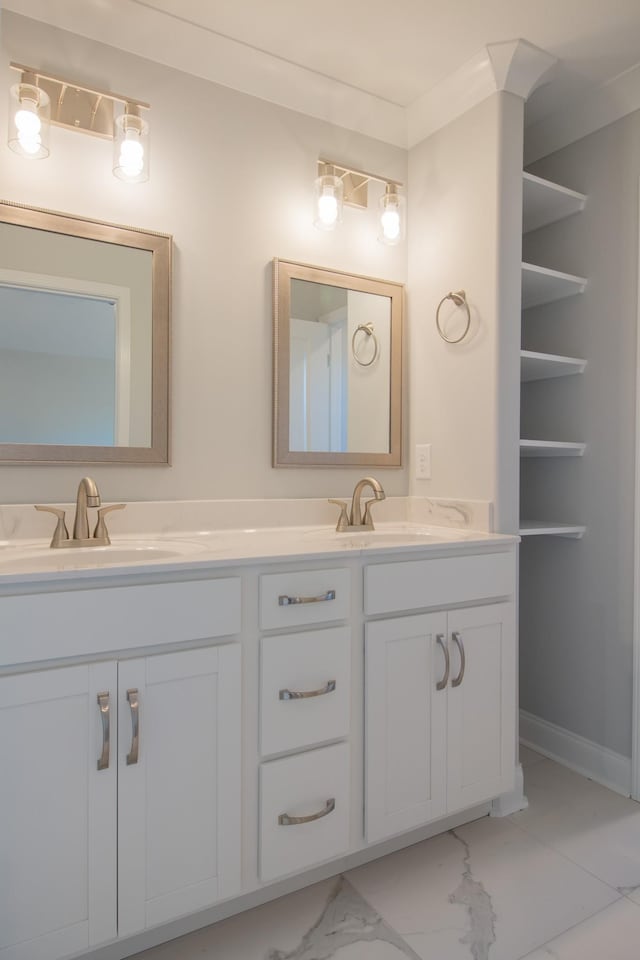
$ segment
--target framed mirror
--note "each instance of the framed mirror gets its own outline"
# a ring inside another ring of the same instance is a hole
[[[109,462],[164,464],[169,462],[169,340],[171,269],[171,236],[164,235],[0,201],[0,463]]]
[[[403,285],[277,259],[273,261],[274,281],[274,361],[273,466],[401,466],[402,346]]]

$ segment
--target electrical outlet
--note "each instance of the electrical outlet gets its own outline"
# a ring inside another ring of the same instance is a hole
[[[415,477],[422,480],[431,479],[431,444],[417,444],[415,450],[416,455],[415,464]]]

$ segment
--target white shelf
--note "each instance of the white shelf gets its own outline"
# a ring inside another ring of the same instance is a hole
[[[587,282],[586,278],[579,277],[539,266],[522,262],[522,309],[553,302],[583,292]]]
[[[587,362],[581,359],[524,350],[521,350],[521,381],[525,382],[548,379],[583,373]]]
[[[587,528],[581,525],[566,524],[538,521],[522,521],[520,525],[519,533],[521,537],[532,536],[556,536],[575,539],[581,539]]]
[[[520,439],[520,454],[524,457],[577,457],[583,455],[586,447],[585,443],[566,442],[548,441]]]
[[[579,212],[583,209],[586,201],[585,195],[553,183],[529,173],[523,173],[523,232],[526,233]]]

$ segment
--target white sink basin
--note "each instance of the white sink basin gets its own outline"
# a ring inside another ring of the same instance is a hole
[[[342,543],[345,547],[362,548],[424,544],[430,544],[436,542],[465,539],[469,535],[458,530],[454,530],[441,527],[433,528],[412,526],[401,524],[391,524],[370,530],[338,532],[334,529],[320,528],[305,532],[306,538],[320,542]]]
[[[44,571],[60,571],[117,565],[129,565],[186,558],[191,554],[197,554],[204,548],[198,544],[187,541],[163,540],[119,541],[108,546],[80,548],[68,548],[52,549],[39,544],[21,547],[7,546],[0,548],[0,572],[5,574]]]

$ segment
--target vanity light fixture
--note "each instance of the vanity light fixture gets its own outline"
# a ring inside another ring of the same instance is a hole
[[[142,114],[150,105],[139,100],[92,88],[16,63],[11,63],[10,68],[20,73],[20,81],[10,87],[9,133],[8,144],[13,151],[31,159],[46,158],[49,154],[49,123],[109,140],[114,141],[113,173],[120,179],[131,182],[141,182],[149,178],[149,124]]]
[[[386,190],[379,202],[380,212],[378,238],[381,242],[391,246],[397,244],[404,238],[405,228],[406,198],[399,193],[400,182],[343,166],[332,161],[320,159],[317,166],[318,175],[314,185],[315,207],[316,212],[314,223],[319,229],[332,230],[342,219],[342,204],[366,210],[368,203],[368,183],[373,182],[383,184]]]
[[[28,72],[23,72],[20,82],[10,86],[10,98],[8,144],[13,151],[26,158],[33,159],[46,158],[49,154],[49,145],[50,99],[47,93],[37,86],[37,77]]]
[[[388,245],[396,245],[404,238],[405,220],[404,211],[406,204],[405,197],[398,194],[397,184],[387,182],[384,195],[380,198],[379,205],[380,210],[378,239]]]
[[[343,182],[332,164],[319,162],[318,167],[318,175],[314,183],[315,211],[314,225],[319,229],[327,231],[335,228],[336,224],[342,221],[344,190]]]

